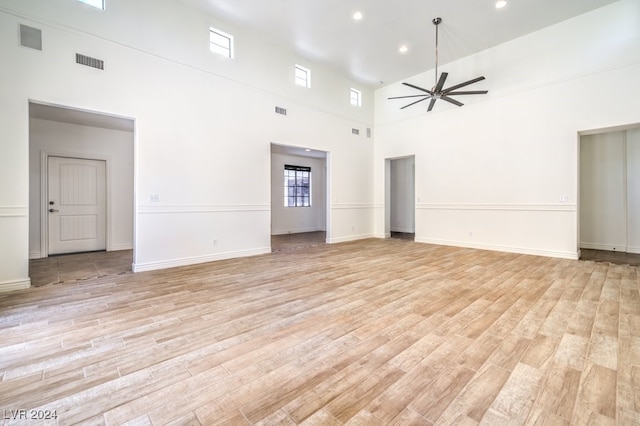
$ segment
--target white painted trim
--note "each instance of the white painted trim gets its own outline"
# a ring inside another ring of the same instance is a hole
[[[254,249],[237,251],[199,256],[175,259],[157,262],[139,263],[132,264],[132,272],[141,272],[157,270],[175,267],[192,265],[242,257],[246,257],[266,254],[271,253],[271,248],[268,247]]]
[[[421,203],[416,204],[416,209],[425,210],[471,210],[510,211],[563,211],[572,212],[577,211],[577,205],[575,204],[560,203],[556,204],[518,204],[514,203],[508,204],[484,204],[462,203],[457,204]]]
[[[229,212],[244,212],[255,211],[270,212],[271,208],[270,204],[250,205],[233,205],[160,205],[156,206],[144,205],[139,205],[137,208],[138,214],[170,214],[193,213],[206,213]]]
[[[29,252],[29,260],[39,259],[41,258],[41,254],[38,250],[38,252]]]
[[[28,207],[24,206],[0,206],[0,217],[24,217],[28,216]]]
[[[352,204],[344,203],[331,203],[331,208],[336,210],[343,209],[355,209],[353,210],[362,209],[373,209],[375,205],[370,203],[350,203]]]
[[[5,292],[17,290],[26,289],[31,287],[31,280],[28,278],[22,280],[8,281],[0,282],[0,292]]]
[[[131,243],[127,243],[123,244],[115,244],[111,245],[110,250],[107,251],[115,251],[128,250],[132,250],[133,248],[133,244]]]
[[[325,229],[313,228],[295,228],[297,229],[286,230],[282,231],[274,232],[270,235],[285,235],[301,233],[315,232],[326,231]]]
[[[627,247],[627,253],[636,254],[640,254],[640,247]]]
[[[352,235],[341,237],[333,238],[332,237],[330,241],[327,241],[327,243],[334,244],[334,243],[338,243],[354,241],[370,238],[376,237],[372,234],[362,234],[360,235]]]
[[[410,233],[415,233],[414,229],[410,228],[394,227],[391,230],[391,232]]]
[[[622,253],[627,252],[627,247],[623,246],[619,246],[604,244],[597,243],[581,242],[579,247],[583,249],[602,250],[607,251],[624,252]]]
[[[540,250],[521,247],[507,246],[488,244],[476,244],[463,241],[446,240],[416,237],[415,242],[438,245],[452,246],[459,247],[477,249],[504,252],[515,253],[548,257],[569,259],[574,260],[579,260],[578,252],[566,252],[558,251]]]

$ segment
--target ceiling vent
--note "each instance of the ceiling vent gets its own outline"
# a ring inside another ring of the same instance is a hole
[[[102,70],[104,70],[104,61],[99,59],[94,58],[84,55],[77,53],[76,54],[76,63],[82,65]]]
[[[21,46],[41,51],[42,49],[42,34],[40,29],[35,28],[20,24],[19,29],[20,44]]]
[[[360,134],[359,129],[353,128],[352,129],[352,134],[354,135],[358,135]]]
[[[276,114],[287,115],[287,110],[284,108],[276,106],[275,109]]]

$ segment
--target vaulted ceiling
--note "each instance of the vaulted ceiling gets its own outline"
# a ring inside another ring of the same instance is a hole
[[[617,0],[509,0],[505,7],[497,9],[493,0],[179,0],[189,5],[200,9],[236,26],[258,33],[260,37],[292,50],[301,57],[324,63],[364,84],[373,86],[394,82],[433,68],[435,60],[435,32],[432,19],[439,16],[444,20],[439,28],[439,63],[444,64],[609,4]],[[362,13],[362,19],[357,21],[352,18],[356,10]],[[398,50],[401,45],[407,45],[408,51],[402,55]]]

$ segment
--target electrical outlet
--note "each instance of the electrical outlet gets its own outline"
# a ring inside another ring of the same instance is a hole
[[[159,194],[150,194],[150,202],[159,202]]]
[[[215,238],[213,241],[213,246],[217,246],[217,241]]]
[[[569,199],[568,196],[569,195],[561,195],[560,200],[560,202],[565,203],[567,203]]]

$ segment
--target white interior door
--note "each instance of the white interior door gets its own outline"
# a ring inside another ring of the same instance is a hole
[[[48,160],[48,254],[56,254],[106,250],[106,166],[105,161],[58,157],[50,156]]]

